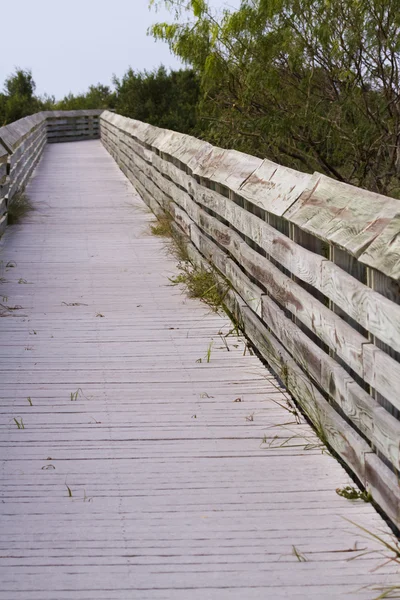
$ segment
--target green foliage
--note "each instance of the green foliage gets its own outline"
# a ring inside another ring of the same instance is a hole
[[[121,79],[114,78],[117,99],[115,105],[116,111],[120,114],[161,127],[179,131],[185,133],[196,133],[196,107],[199,101],[200,87],[198,78],[193,70],[168,71],[162,66],[156,70],[152,71],[135,72],[130,68]]]
[[[8,205],[7,214],[8,224],[11,225],[19,223],[24,217],[28,213],[34,210],[34,208],[31,202],[27,196],[23,193],[17,193],[11,200]],[[20,280],[21,284],[24,281]]]
[[[195,268],[191,263],[187,262],[178,264],[182,273],[169,279],[173,285],[184,284],[189,297],[199,299],[216,311],[223,307],[224,299],[227,291],[221,291],[218,280],[213,270],[208,270]],[[209,362],[209,356],[207,356],[207,362]],[[211,346],[209,350],[211,355]]]
[[[242,0],[239,10],[214,13],[205,0],[166,0],[157,3],[171,9],[175,17],[174,24],[160,23],[153,26],[151,32],[156,38],[166,41],[174,53],[193,67],[201,79],[202,95],[200,113],[205,138],[224,147],[233,147],[299,169],[311,172],[317,170],[337,179],[383,193],[400,194],[400,0],[343,0],[336,2],[329,0]]]
[[[24,425],[22,417],[18,420],[18,419],[14,417],[14,421],[17,426],[18,429],[25,429],[25,425]]]
[[[159,126],[198,136],[220,146],[234,148],[300,170],[321,172],[337,179],[381,193],[400,197],[400,0],[241,0],[240,9],[214,11],[207,0],[148,0],[151,6],[167,6],[173,15],[173,23],[156,23],[149,31],[155,38],[166,42],[170,48],[189,68],[168,72],[164,67],[151,71],[135,71],[130,68],[121,78],[114,77],[115,91],[103,84],[91,85],[86,93],[76,95],[70,94],[57,103],[50,97],[40,98],[35,95],[35,84],[31,71],[18,68],[7,79],[0,97],[0,126],[42,109],[75,109],[108,108],[126,116]]]
[[[91,85],[85,93],[75,95],[70,93],[57,103],[52,97],[39,98],[34,95],[36,86],[31,72],[19,69],[5,81],[5,93],[0,95],[0,125],[9,123],[25,116],[41,110],[52,110],[112,109],[123,115],[159,126],[187,133],[199,134],[196,111],[200,96],[200,81],[193,70],[168,71],[162,66],[153,71],[133,71],[130,67],[120,80],[114,76],[115,91],[103,84]]]
[[[172,217],[166,214],[165,216],[159,216],[155,222],[150,225],[151,233],[156,236],[169,238],[173,238],[172,221]]]
[[[20,68],[16,68],[15,72],[7,78],[4,84],[4,92],[0,94],[0,126],[5,125],[19,119],[39,111],[50,109],[53,105],[54,99],[48,97],[40,98],[35,95],[36,85],[30,70],[25,70]]]
[[[341,488],[337,488],[336,493],[340,496],[345,498],[349,500],[362,500],[365,502],[371,502],[371,496],[367,491],[359,489],[353,486],[348,485]]]
[[[109,86],[98,83],[97,85],[91,85],[85,94],[74,95],[70,93],[61,100],[55,104],[54,109],[59,110],[107,109],[113,109],[115,106],[116,96]]]

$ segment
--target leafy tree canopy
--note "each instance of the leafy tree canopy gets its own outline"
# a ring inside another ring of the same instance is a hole
[[[174,23],[157,23],[150,31],[158,39],[165,40],[176,55],[192,66],[201,79],[202,92],[201,113],[204,123],[208,123],[207,136],[217,143],[271,158],[286,165],[310,171],[318,170],[338,179],[384,193],[400,195],[400,97],[399,92],[400,0],[243,0],[238,11],[213,12],[206,0],[151,0],[150,4],[166,5],[174,15]]]
[[[200,89],[198,76],[191,70],[168,71],[162,66],[156,70],[140,72],[129,69],[121,79],[113,78],[116,89],[117,99],[115,108],[119,114],[147,122],[154,125],[187,133],[196,133],[196,109],[199,99]]]
[[[105,109],[114,108],[116,99],[115,93],[111,89],[109,86],[98,83],[97,85],[91,85],[86,93],[80,94],[75,96],[71,93],[66,96],[60,101],[55,104],[55,109],[60,110],[98,109]]]
[[[48,97],[42,98],[35,96],[35,92],[36,86],[31,71],[27,69],[16,68],[14,73],[7,78],[4,84],[4,93],[0,93],[0,126],[14,121],[39,111],[50,109],[54,103],[54,99]]]

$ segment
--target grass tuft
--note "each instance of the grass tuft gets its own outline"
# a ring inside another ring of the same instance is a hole
[[[293,545],[292,548],[292,554],[296,557],[299,562],[307,562],[308,560],[305,555],[296,548],[297,547]]]
[[[222,293],[216,276],[213,270],[197,269],[190,263],[180,263],[179,266],[181,273],[174,277],[170,278],[170,282],[174,285],[183,284],[186,288],[189,298],[197,298],[209,305],[213,310],[218,311],[223,305],[224,299],[228,289]]]
[[[165,238],[165,245],[167,252],[179,262],[185,263],[189,261],[189,256],[187,250],[186,245],[181,236],[177,234],[174,228],[174,222],[171,213],[165,212],[162,214],[156,215],[157,220],[149,225],[151,234],[160,237]]]
[[[387,536],[380,535],[371,531],[364,527],[349,519],[345,518],[345,520],[365,533],[365,537],[378,542],[382,548],[379,550],[368,551],[355,557],[356,559],[372,553],[377,552],[382,555],[385,561],[379,568],[391,563],[395,563],[396,565],[400,565],[400,542],[394,535],[390,537],[390,541],[387,540]],[[372,588],[381,592],[379,596],[375,597],[374,600],[380,600],[386,598],[400,598],[400,585],[395,585],[380,588],[376,587]]]
[[[7,213],[8,225],[16,224],[20,222],[26,214],[34,210],[34,208],[31,202],[27,196],[23,193],[17,193],[12,199],[9,203],[7,209]]]
[[[70,395],[70,400],[73,401],[77,401],[78,398],[80,393],[83,395],[82,389],[80,388],[78,388],[75,392],[71,392]]]
[[[172,227],[172,218],[166,214],[165,216],[158,217],[156,222],[151,224],[150,228],[153,235],[161,237],[173,238],[174,233]]]
[[[363,491],[353,486],[348,485],[344,487],[336,489],[336,493],[340,496],[345,498],[349,500],[362,500],[365,502],[371,502],[371,495],[367,491]]]

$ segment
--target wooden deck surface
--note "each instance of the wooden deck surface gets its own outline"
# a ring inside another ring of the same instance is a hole
[[[342,467],[322,449],[311,429],[285,409],[286,399],[275,380],[254,354],[244,353],[244,340],[228,334],[233,327],[227,318],[210,312],[201,302],[187,299],[180,288],[171,286],[168,278],[177,273],[174,260],[165,253],[162,240],[149,235],[150,216],[137,194],[98,140],[49,146],[27,191],[36,208],[21,224],[7,229],[0,250],[2,264],[0,336],[0,461],[1,469],[0,600],[206,600],[376,598],[383,587],[400,583],[394,563],[386,564],[380,552],[364,553],[381,547],[368,539],[347,518],[376,533],[389,531],[371,504],[340,498],[335,489],[352,483]],[[210,363],[205,358],[211,343]]]

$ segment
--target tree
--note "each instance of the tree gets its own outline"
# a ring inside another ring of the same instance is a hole
[[[384,193],[400,196],[400,0],[242,0],[239,10],[214,14],[205,0],[165,0],[161,2],[175,11],[176,18],[173,24],[161,23],[154,25],[151,31],[156,38],[166,40],[173,52],[194,68],[201,78],[202,95],[201,116],[208,125],[207,136],[211,141],[272,159],[289,166],[309,171],[318,170],[338,179]]]
[[[46,97],[42,99],[35,95],[36,84],[33,79],[32,72],[28,69],[17,68],[14,73],[7,78],[4,84],[4,93],[0,95],[0,125],[4,125],[39,111],[49,109],[54,102],[54,98]]]
[[[60,110],[100,109],[107,109],[114,108],[115,104],[115,94],[109,86],[98,83],[97,85],[91,85],[85,94],[74,95],[71,93],[64,97],[64,99],[55,104],[55,109]]]
[[[114,81],[117,96],[116,107],[117,112],[123,115],[150,123],[157,126],[180,131],[184,133],[194,133],[196,129],[196,109],[200,92],[199,81],[193,70],[168,71],[162,66],[156,70],[150,71],[136,72],[130,68],[120,80],[114,76]]]

